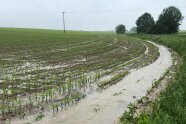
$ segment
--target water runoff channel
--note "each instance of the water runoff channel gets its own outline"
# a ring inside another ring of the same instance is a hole
[[[119,117],[121,117],[123,113],[127,110],[127,106],[131,103],[133,103],[139,99],[146,95],[148,89],[149,90],[152,86],[152,84],[154,80],[158,80],[172,65],[173,64],[171,54],[167,48],[161,45],[156,44],[152,42],[148,41],[148,42],[153,44],[157,47],[158,47],[160,55],[159,56],[157,60],[153,63],[147,66],[137,69],[130,70],[130,74],[120,81],[115,85],[109,87],[101,92],[96,92],[89,95],[84,99],[79,102],[79,103],[60,112],[54,115],[50,114],[46,115],[42,120],[38,122],[34,121],[32,117],[29,117],[24,120],[19,120],[11,122],[14,124],[20,124],[29,122],[33,124],[114,124],[118,122]],[[118,94],[119,95],[114,95],[114,94]]]

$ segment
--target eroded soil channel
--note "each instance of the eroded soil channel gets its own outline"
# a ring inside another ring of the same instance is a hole
[[[61,123],[68,124],[111,124],[116,123],[118,119],[124,112],[129,104],[134,102],[142,97],[146,95],[148,89],[149,90],[152,86],[152,84],[154,80],[158,80],[172,65],[171,53],[169,51],[166,47],[149,42],[153,44],[158,47],[159,51],[159,56],[156,61],[149,65],[138,69],[134,69],[130,70],[130,74],[126,76],[126,77],[114,85],[111,86],[106,89],[102,90],[99,92],[94,92],[88,95],[87,96],[87,97],[76,104],[69,107],[62,110],[64,111],[59,112],[54,115],[50,112],[46,112],[46,114],[45,118],[40,121],[37,122],[33,120],[33,116],[29,116],[24,120],[15,120],[13,123],[17,124],[29,122],[33,123],[44,124],[57,124]]]

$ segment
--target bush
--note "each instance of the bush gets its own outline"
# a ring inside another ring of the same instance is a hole
[[[153,31],[154,31],[155,34],[166,34],[177,33],[179,29],[180,24],[181,26],[181,20],[182,22],[183,18],[182,14],[179,9],[173,6],[171,6],[169,7],[164,9],[162,13],[161,13],[157,22],[156,21],[156,25]]]
[[[125,34],[126,29],[124,25],[121,24],[117,26],[116,29],[116,33],[119,34]]]
[[[136,22],[137,28],[137,33],[148,33],[154,25],[155,23],[155,22],[152,16],[150,16],[152,15],[148,13],[144,13],[143,15],[138,18]]]
[[[149,13],[145,13],[137,19],[136,23],[137,27],[137,33],[157,34],[166,34],[177,33],[179,30],[179,26],[180,26],[183,19],[183,17],[181,11],[177,8],[173,6],[171,6],[169,7],[164,9],[162,13],[160,15],[156,23],[155,22],[153,18]]]

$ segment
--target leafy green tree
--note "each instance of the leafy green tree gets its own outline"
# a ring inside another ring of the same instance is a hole
[[[155,27],[153,29],[153,33],[160,34],[166,34],[177,33],[179,29],[179,25],[180,26],[183,19],[183,17],[181,11],[177,8],[173,6],[171,6],[169,7],[164,9],[162,13],[161,13],[157,22],[156,23]]]
[[[117,26],[116,29],[116,33],[119,34],[125,34],[126,29],[124,25],[121,24]]]
[[[155,22],[152,16],[150,16],[152,15],[148,13],[144,13],[143,15],[138,18],[136,22],[137,28],[137,33],[149,33],[152,27],[154,26]]]

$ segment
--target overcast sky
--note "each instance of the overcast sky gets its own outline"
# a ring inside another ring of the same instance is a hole
[[[186,0],[0,0],[0,27],[4,27],[37,28],[59,29],[63,29],[62,16],[60,12],[65,11],[66,13],[65,17],[66,21],[66,26],[68,30],[100,30],[98,31],[105,30],[114,30],[115,26],[119,24],[124,24],[129,31],[131,27],[135,26],[135,22],[138,17],[144,13],[147,12],[151,13],[155,20],[157,20],[158,16],[162,11],[164,7],[165,8],[172,5],[177,7],[181,10],[182,14],[186,17],[186,4]],[[181,26],[181,30],[186,29],[186,18],[185,18]]]

